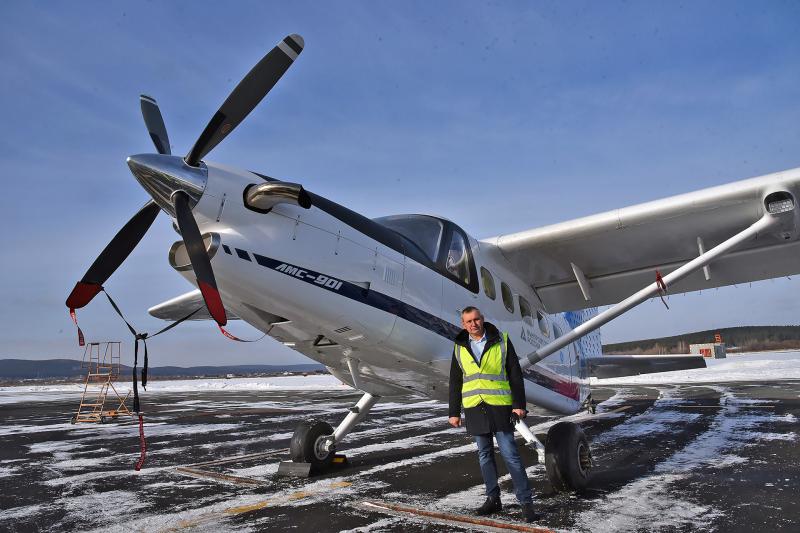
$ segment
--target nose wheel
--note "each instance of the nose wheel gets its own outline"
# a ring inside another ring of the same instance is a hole
[[[335,430],[327,422],[312,419],[301,422],[297,427],[291,439],[289,448],[291,461],[282,462],[279,467],[278,474],[299,477],[308,477],[309,475],[322,473],[330,469],[332,464],[342,465],[346,463],[346,458],[342,455],[336,456],[336,447],[368,413],[379,398],[369,393],[365,393],[354,406],[350,408],[348,414]]]
[[[320,472],[326,470],[332,463],[335,452],[335,446],[332,442],[333,438],[333,428],[326,422],[318,420],[305,420],[298,425],[291,439],[289,448],[291,460],[297,463],[309,463],[313,471]]]

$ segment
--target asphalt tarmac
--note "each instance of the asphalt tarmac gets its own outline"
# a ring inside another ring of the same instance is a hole
[[[281,478],[275,474],[297,421],[310,417],[321,418],[336,426],[359,395],[341,391],[246,391],[143,394],[148,455],[142,472],[133,471],[139,455],[138,427],[131,421],[75,425],[68,423],[78,398],[57,393],[43,393],[18,403],[0,403],[0,531],[390,531],[465,531],[470,527],[384,512],[365,503],[378,500],[439,513],[469,514],[484,498],[474,445],[461,430],[447,428],[445,404],[419,399],[382,401],[341,447],[351,463],[341,470],[308,479]],[[533,451],[523,446],[522,452],[543,518],[536,526],[561,531],[707,531],[800,530],[800,508],[795,504],[800,482],[800,449],[797,445],[800,381],[768,384],[749,383],[669,386],[621,386],[596,388],[593,396],[602,402],[596,415],[577,415],[591,442],[596,465],[589,489],[581,495],[554,493]],[[510,480],[499,460],[505,510],[496,518],[518,524],[522,514],[514,499]],[[533,414],[527,421],[541,435],[555,418]]]

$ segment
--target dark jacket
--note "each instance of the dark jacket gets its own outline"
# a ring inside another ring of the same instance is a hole
[[[475,407],[464,409],[464,413],[467,432],[471,435],[477,435],[505,431],[513,431],[513,426],[510,420],[513,409],[526,409],[526,403],[523,378],[519,361],[511,341],[509,337],[507,345],[506,371],[512,394],[512,406],[494,406],[482,403]],[[451,363],[449,387],[449,417],[460,417],[462,404],[461,391],[463,380],[463,374],[454,350]],[[484,347],[484,353],[492,346],[502,341],[500,331],[492,324],[485,321],[484,325],[487,341]],[[456,338],[455,343],[468,349],[469,353],[475,358],[470,345],[468,331],[462,330]]]

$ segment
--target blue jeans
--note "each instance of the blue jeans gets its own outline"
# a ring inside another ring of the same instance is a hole
[[[532,493],[527,475],[518,452],[513,431],[509,432],[496,432],[494,435],[507,468],[512,478],[516,497],[521,504],[532,503]],[[491,433],[474,436],[478,449],[480,467],[485,484],[487,497],[499,497],[500,491],[498,484],[498,476]]]

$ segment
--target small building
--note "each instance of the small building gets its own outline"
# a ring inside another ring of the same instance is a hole
[[[701,355],[706,358],[710,358],[719,359],[726,358],[726,344],[719,342],[716,343],[690,344],[689,348],[690,350],[690,354],[697,355]]]

